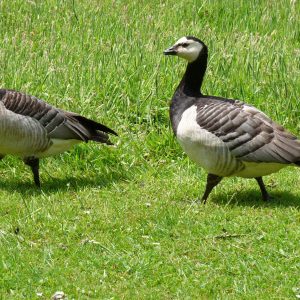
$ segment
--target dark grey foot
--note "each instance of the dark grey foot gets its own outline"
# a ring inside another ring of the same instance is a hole
[[[274,197],[269,194],[267,194],[267,195],[262,197],[263,201],[270,201],[276,199]]]
[[[268,201],[274,198],[272,197],[271,197],[267,191],[264,183],[262,177],[257,177],[255,178],[260,188],[262,196],[262,198],[264,201]]]
[[[205,204],[207,199],[213,188],[217,185],[219,184],[222,179],[222,177],[212,174],[208,174],[207,177],[207,182],[205,191],[201,201],[204,205]]]
[[[30,166],[34,177],[34,181],[37,187],[41,187],[39,176],[39,159],[37,158],[31,157],[27,157],[29,158],[24,158],[23,160],[26,165]]]

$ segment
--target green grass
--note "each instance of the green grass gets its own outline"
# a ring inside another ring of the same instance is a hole
[[[294,299],[300,292],[299,214],[300,196],[300,169],[288,168],[265,179],[269,190],[276,199],[269,203],[262,202],[257,184],[252,180],[233,178],[226,179],[212,193],[206,206],[194,203],[205,187],[205,172],[193,164],[182,151],[174,138],[169,124],[168,103],[184,71],[185,64],[182,60],[163,57],[162,51],[184,35],[195,35],[205,41],[209,48],[209,66],[203,87],[205,93],[240,99],[257,106],[300,137],[300,26],[300,1],[191,1],[94,1],[16,1],[2,0],[0,6],[0,86],[23,91],[37,96],[64,109],[75,111],[102,122],[117,131],[120,136],[114,139],[115,147],[93,144],[81,144],[68,153],[41,161],[42,190],[34,188],[31,172],[17,158],[7,157],[0,163],[0,299],[48,299],[58,290],[64,291],[70,299]]]

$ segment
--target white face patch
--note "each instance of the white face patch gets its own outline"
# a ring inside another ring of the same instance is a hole
[[[175,47],[177,52],[177,56],[178,56],[185,59],[190,63],[196,60],[199,55],[199,54],[203,48],[203,45],[200,43],[196,41],[191,39],[187,39],[186,37],[182,37],[177,41],[173,47]]]

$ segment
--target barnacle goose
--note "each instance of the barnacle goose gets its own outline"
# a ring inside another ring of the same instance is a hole
[[[31,167],[33,174],[35,184],[40,188],[39,169],[39,158],[45,157],[61,153],[69,149],[75,144],[82,142],[94,141],[111,145],[108,134],[118,135],[114,131],[106,126],[75,113],[66,111],[56,108],[37,98],[17,91],[5,89],[0,89],[0,157],[2,158],[7,154],[15,155],[21,157],[26,165]]]
[[[206,188],[201,201],[205,203],[212,189],[220,182],[223,177],[236,176],[247,178],[255,178],[260,188],[263,200],[271,198],[265,187],[262,177],[278,171],[283,168],[290,165],[300,166],[300,140],[273,121],[261,111],[254,107],[237,100],[205,95],[201,94],[201,86],[207,66],[208,48],[201,40],[192,36],[181,37],[172,47],[164,51],[164,55],[176,55],[187,60],[188,64],[184,75],[173,96],[170,107],[170,117],[173,130],[180,144],[189,157],[208,172]]]

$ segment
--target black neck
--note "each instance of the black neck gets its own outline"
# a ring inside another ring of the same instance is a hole
[[[193,62],[188,64],[186,71],[177,89],[178,92],[182,92],[187,95],[190,96],[196,96],[201,95],[201,87],[207,66],[208,53],[207,49],[208,48],[204,45],[202,50],[200,54],[197,59]]]

